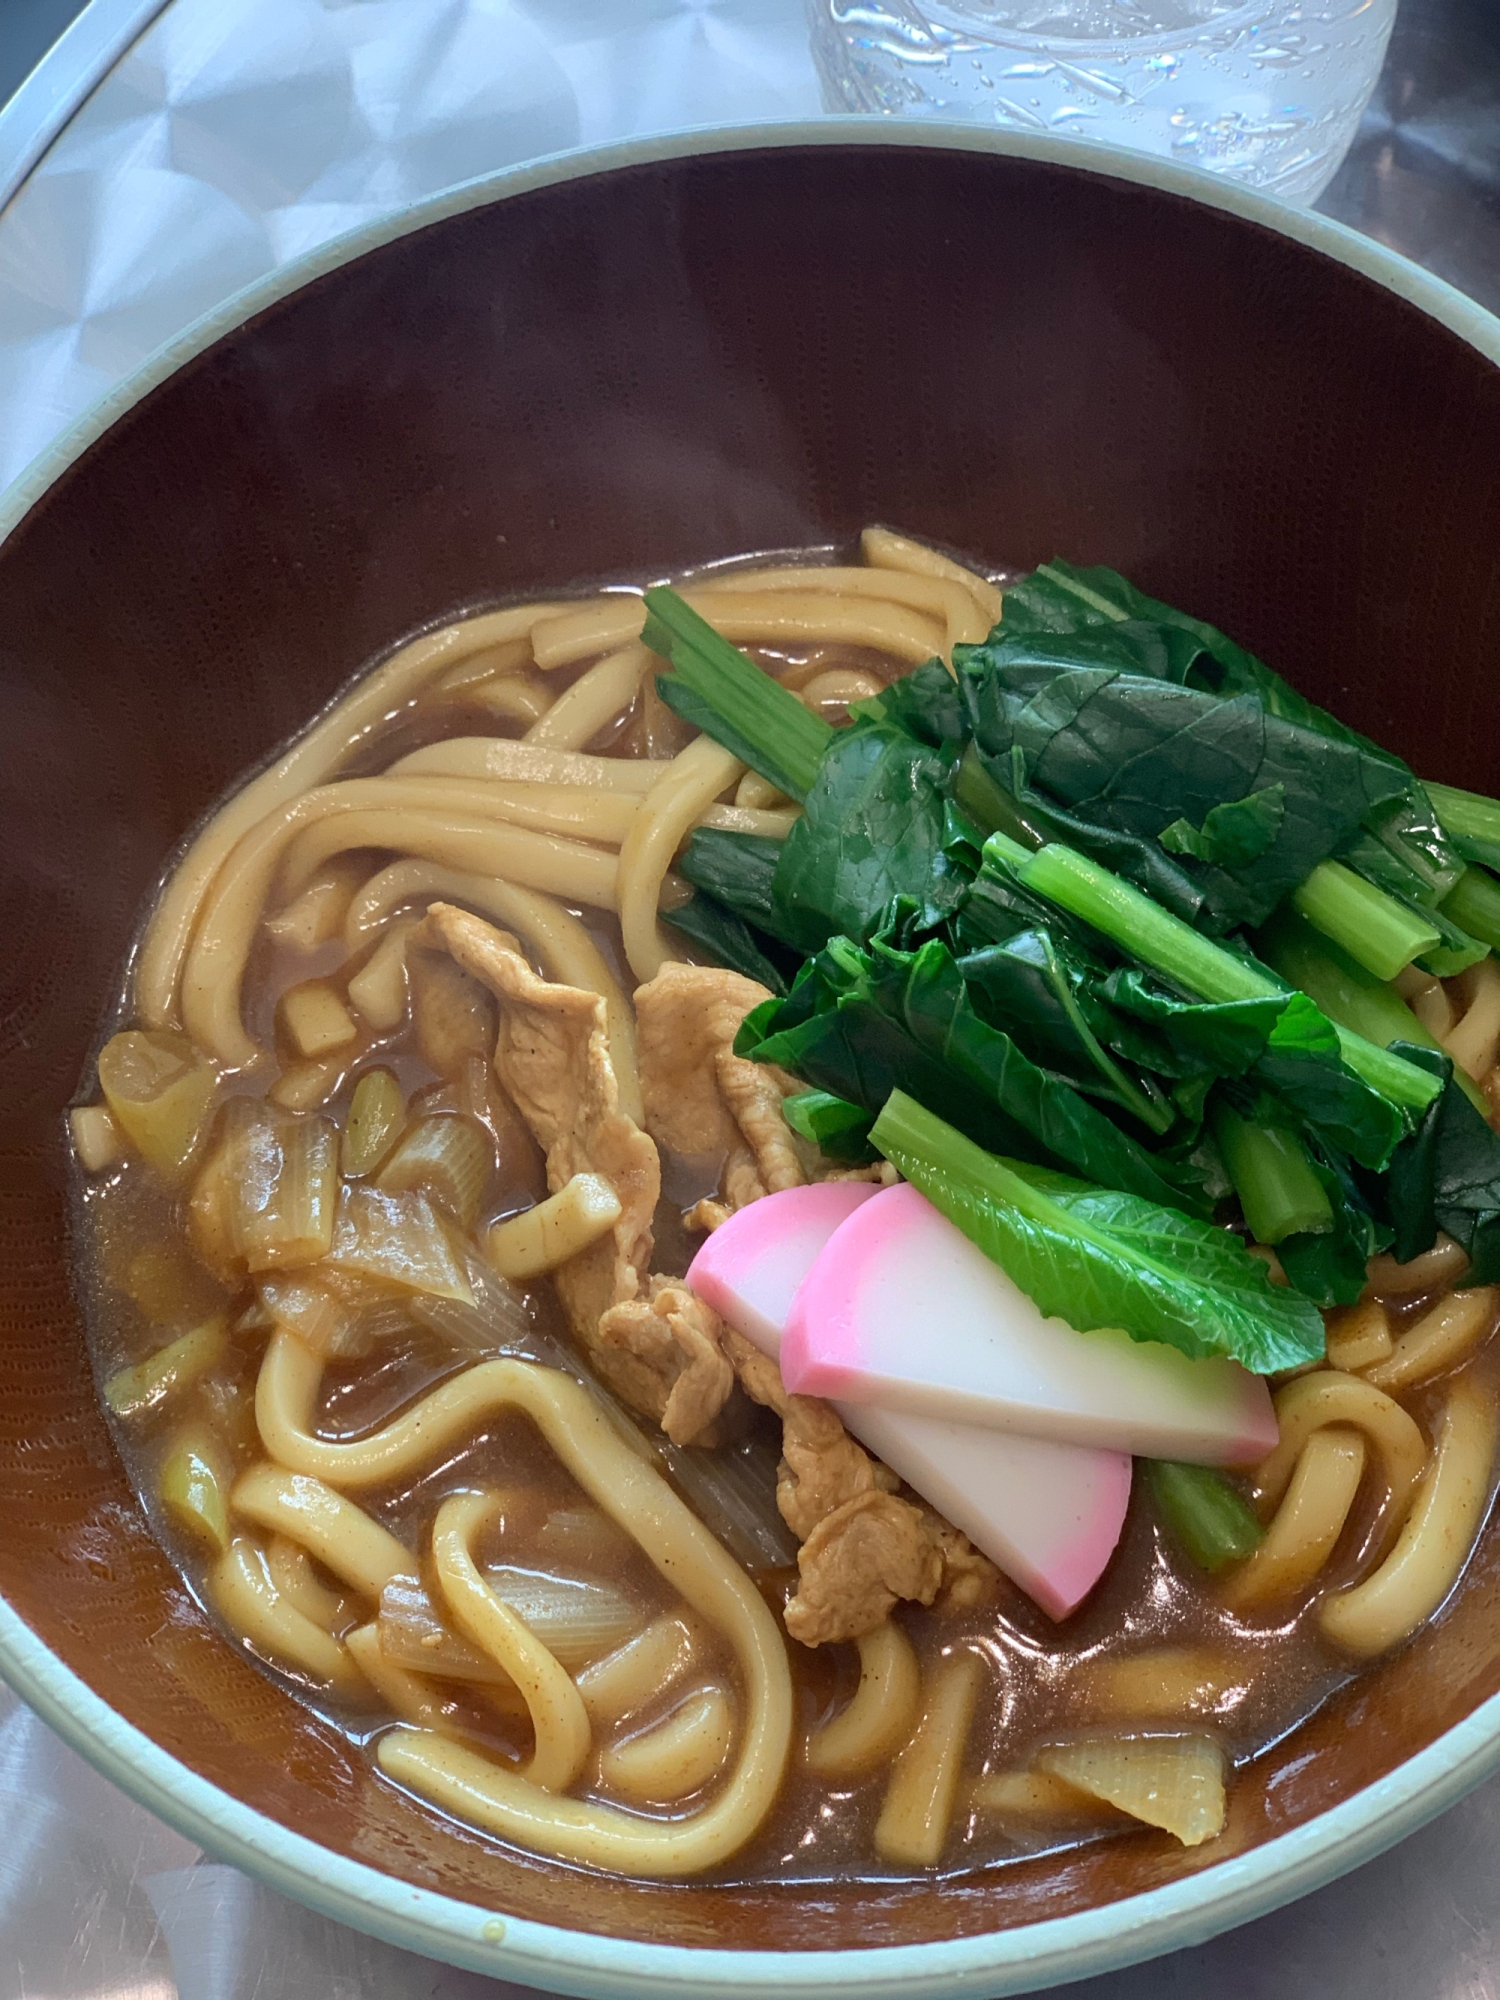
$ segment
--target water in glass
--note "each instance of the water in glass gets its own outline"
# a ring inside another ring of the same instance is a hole
[[[1310,202],[1321,192],[1348,148],[1381,67],[1398,0],[1044,0],[808,0],[813,46],[828,109],[981,121],[1028,132],[1074,135],[1160,153],[1254,185],[1296,202]]]

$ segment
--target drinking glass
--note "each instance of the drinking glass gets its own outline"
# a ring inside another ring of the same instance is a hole
[[[955,119],[1108,142],[1179,159],[1302,204],[1316,200],[1348,149],[1383,62],[1398,0],[808,0],[813,52],[828,109]]]

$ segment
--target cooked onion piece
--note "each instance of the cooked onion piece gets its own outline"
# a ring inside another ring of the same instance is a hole
[[[223,1555],[230,1542],[228,1493],[232,1475],[223,1442],[204,1425],[184,1428],[171,1442],[162,1458],[156,1481],[157,1499],[173,1524],[214,1556]]]
[[[117,1417],[134,1417],[176,1396],[220,1363],[227,1349],[227,1330],[224,1316],[216,1315],[156,1350],[143,1361],[119,1370],[105,1381],[102,1391],[105,1403]]]
[[[1225,1815],[1224,1758],[1216,1742],[1203,1735],[1103,1739],[1050,1748],[1040,1753],[1036,1761],[1041,1770],[1149,1825],[1164,1828],[1186,1846],[1195,1846],[1222,1831]]]

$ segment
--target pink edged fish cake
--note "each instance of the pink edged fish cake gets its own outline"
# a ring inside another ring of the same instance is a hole
[[[1166,1344],[1136,1342],[1119,1329],[1080,1333],[1059,1318],[1047,1317],[1015,1283],[914,1187],[904,1183],[881,1191],[846,1217],[819,1255],[789,1312],[780,1360],[787,1388],[849,1406],[938,1418],[1080,1446],[1216,1465],[1255,1464],[1275,1446],[1279,1434],[1267,1384],[1230,1358],[1191,1359]]]
[[[848,1429],[965,1534],[1052,1617],[1063,1618],[1087,1596],[1106,1566],[1122,1530],[1131,1487],[1132,1459],[1125,1453],[1074,1446],[871,1406],[835,1405]],[[868,1184],[831,1182],[772,1194],[737,1212],[705,1242],[687,1274],[686,1284],[763,1352],[777,1359],[794,1299],[834,1234],[881,1196]]]

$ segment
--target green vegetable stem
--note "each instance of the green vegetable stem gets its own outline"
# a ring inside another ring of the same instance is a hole
[[[1147,1484],[1172,1535],[1193,1562],[1211,1574],[1249,1556],[1263,1539],[1264,1530],[1243,1497],[1223,1473],[1206,1466],[1168,1461],[1146,1461]]]
[[[1334,1223],[1329,1199],[1296,1135],[1283,1128],[1250,1123],[1224,1102],[1214,1108],[1212,1126],[1223,1160],[1241,1203],[1247,1225],[1258,1243],[1274,1246],[1293,1234],[1328,1232]]]
[[[1433,922],[1334,860],[1320,862],[1291,896],[1292,905],[1315,928],[1334,941],[1379,979],[1392,980],[1412,961],[1439,946],[1442,934]]]

